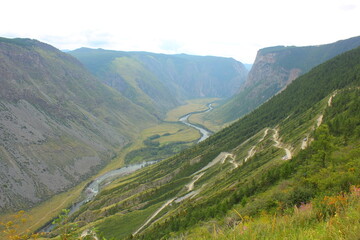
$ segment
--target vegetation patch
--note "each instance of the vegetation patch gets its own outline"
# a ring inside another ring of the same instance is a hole
[[[145,140],[144,143],[147,147],[142,148],[129,152],[125,157],[125,163],[127,164],[146,161],[161,160],[169,157],[179,152],[188,147],[189,147],[189,143],[187,142],[179,142],[171,143],[161,146],[160,147],[160,142],[156,141]]]
[[[115,238],[113,239],[121,239],[125,237],[130,235],[137,230],[137,228],[147,220],[156,209],[160,207],[164,203],[159,203],[145,209],[132,212],[128,213],[124,215],[119,213],[111,217],[107,218],[100,224],[98,226],[99,237],[104,237],[107,239]]]
[[[189,113],[193,112],[197,112],[204,111],[208,109],[208,104],[217,101],[221,99],[217,98],[203,98],[201,99],[197,99],[187,100],[185,105],[180,106],[168,112],[165,120],[168,121],[172,121],[174,122],[179,120],[179,118]]]

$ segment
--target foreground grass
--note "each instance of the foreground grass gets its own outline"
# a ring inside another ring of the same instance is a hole
[[[219,226],[219,222],[214,221],[212,226],[210,225],[195,228],[187,234],[186,239],[260,239],[301,239],[305,240],[312,239],[359,239],[360,233],[360,188],[353,185],[349,194],[342,193],[338,195],[314,199],[312,202],[289,209],[290,213],[280,214],[263,212],[257,217],[251,218],[247,216],[242,216],[237,210],[233,210],[237,216],[236,221],[232,222],[228,219],[227,227],[223,225]]]

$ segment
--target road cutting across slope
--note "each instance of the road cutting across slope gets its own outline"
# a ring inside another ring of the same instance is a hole
[[[283,149],[285,150],[286,154],[283,158],[283,160],[290,160],[292,158],[292,154],[290,150],[282,143],[280,141],[278,130],[279,129],[273,129],[274,132],[273,137],[273,141],[275,142],[274,146],[278,148]]]

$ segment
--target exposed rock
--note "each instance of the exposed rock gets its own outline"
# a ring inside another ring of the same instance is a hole
[[[115,150],[120,148],[130,141],[132,135],[141,128],[155,122],[154,117],[147,113],[143,108],[132,103],[115,91],[111,90],[88,73],[76,59],[67,54],[63,53],[49,45],[31,39],[8,39],[0,38],[0,180],[0,212],[13,210],[33,206],[57,193],[61,192],[75,185],[96,172],[108,161],[115,156]]]

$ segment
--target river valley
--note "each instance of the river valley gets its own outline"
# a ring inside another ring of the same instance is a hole
[[[69,209],[69,216],[78,210],[79,210],[81,206],[88,202],[92,201],[100,191],[102,187],[110,183],[117,178],[130,174],[146,166],[156,163],[158,161],[147,161],[135,164],[127,165],[123,167],[110,171],[98,177],[88,184],[84,189],[82,193],[81,200],[72,205]],[[206,106],[209,108],[203,111],[192,112],[185,115],[179,118],[180,122],[199,131],[201,136],[197,141],[197,143],[203,141],[209,137],[213,133],[206,129],[201,126],[190,123],[188,119],[191,115],[201,113],[210,112],[213,108],[211,103]],[[55,226],[52,220],[38,230],[38,232],[49,232],[53,230]]]
[[[198,141],[198,143],[202,141],[203,141],[209,137],[212,133],[201,126],[192,124],[188,120],[191,115],[199,113],[203,113],[211,111],[213,109],[212,104],[211,102],[209,105],[208,103],[208,109],[204,111],[195,112],[189,113],[179,119],[179,121],[186,125],[194,128],[200,132],[201,133],[201,137]]]

